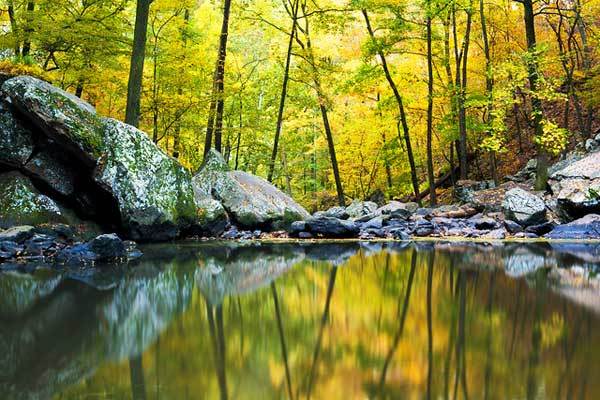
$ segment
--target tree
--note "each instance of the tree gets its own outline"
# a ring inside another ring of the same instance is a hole
[[[416,166],[413,153],[408,124],[405,110],[402,98],[398,90],[395,82],[391,74],[383,51],[379,45],[375,44],[377,47],[377,55],[379,56],[386,79],[394,95],[398,108],[398,116],[399,122],[397,126],[402,125],[403,137],[406,147],[407,156],[409,161],[413,192],[416,200],[420,202],[419,184],[416,170]],[[370,23],[367,11],[366,9],[361,9],[362,13],[365,19],[367,30],[372,41],[376,42],[374,31]],[[400,136],[400,132],[398,132],[398,136]]]
[[[224,106],[224,87],[225,65],[227,49],[228,33],[229,20],[231,4],[231,0],[224,0],[223,5],[223,14],[221,30],[219,42],[218,55],[214,74],[213,89],[206,132],[205,148],[204,153],[206,155],[211,146],[213,132],[214,134],[214,147],[218,152],[222,152],[222,130]]]
[[[126,112],[125,117],[125,122],[136,127],[139,127],[142,82],[146,43],[149,9],[150,5],[153,0],[137,0],[133,45],[131,57],[129,77],[128,83]]]

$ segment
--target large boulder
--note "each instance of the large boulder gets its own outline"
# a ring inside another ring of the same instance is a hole
[[[1,90],[6,106],[15,112],[12,120],[0,111],[0,122],[9,128],[2,133],[9,139],[0,141],[0,145],[3,149],[12,137],[24,137],[24,155],[27,155],[28,143],[32,141],[35,151],[27,156],[27,161],[23,166],[22,156],[6,161],[0,155],[0,163],[14,166],[40,182],[48,191],[48,195],[55,194],[66,200],[81,213],[109,226],[119,226],[125,235],[136,240],[164,240],[176,237],[197,219],[190,174],[175,160],[165,154],[141,131],[124,123],[97,115],[92,106],[72,95],[43,81],[28,76],[21,76],[5,81]],[[20,120],[25,120],[33,126],[29,130],[18,124]]]
[[[546,207],[544,201],[536,195],[521,188],[515,188],[506,192],[503,203],[502,202],[505,217],[510,220],[518,223],[523,226],[527,226],[539,224],[544,222],[546,217]]]
[[[332,217],[321,216],[323,217],[312,217],[306,220],[303,230],[319,237],[332,238],[353,238],[357,237],[360,231],[360,225],[353,221],[343,220]]]
[[[202,206],[206,200],[211,199],[219,201],[233,222],[247,229],[261,228],[266,229],[277,229],[289,226],[292,222],[308,218],[310,214],[290,197],[265,180],[242,171],[231,171],[222,157],[217,151],[211,150],[208,154],[204,163],[200,170],[193,178],[194,193],[197,206]],[[199,207],[200,213],[203,208]]]
[[[473,192],[470,198],[470,204],[477,210],[483,212],[499,212],[503,210],[503,203],[507,192],[515,188],[526,188],[526,186],[509,181],[500,185],[497,187],[481,190]]]
[[[590,214],[579,219],[566,224],[556,226],[553,230],[545,235],[545,238],[552,239],[600,239],[600,215],[594,214]]]
[[[117,201],[122,224],[129,236],[135,239],[165,240],[178,236],[181,228],[186,228],[195,220],[196,212],[190,174],[177,161],[163,153],[148,137],[145,133],[134,127],[113,119],[103,119],[105,132],[104,140],[105,150],[94,173],[94,180],[113,195]]]
[[[49,223],[70,223],[74,224],[79,222],[74,214],[64,207],[49,197],[39,192],[33,185],[29,179],[18,172],[11,172],[0,174],[0,228],[7,228],[19,225],[31,225],[36,226]]]
[[[552,174],[549,179],[549,184],[557,203],[558,209],[563,219],[570,220],[581,217],[586,214],[600,212],[600,152],[596,152],[581,159]]]

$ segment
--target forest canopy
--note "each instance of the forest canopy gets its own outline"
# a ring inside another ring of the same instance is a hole
[[[312,209],[323,208],[351,198],[367,199],[377,194],[392,198],[439,201],[429,187],[449,185],[459,179],[498,180],[522,167],[530,158],[537,157],[537,189],[545,187],[547,163],[596,134],[595,110],[599,102],[598,37],[600,1],[594,0],[232,0],[203,1],[143,0],[4,0],[1,8],[0,71],[9,74],[28,74],[44,78],[93,104],[101,114],[139,125],[162,149],[193,171],[199,168],[207,148],[216,147],[232,167],[267,178]],[[144,65],[140,83],[132,85],[132,59]],[[129,102],[139,87],[139,105]],[[136,51],[134,35],[143,46]]]

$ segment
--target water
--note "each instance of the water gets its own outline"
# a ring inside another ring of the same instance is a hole
[[[593,399],[600,393],[600,311],[598,295],[577,277],[575,290],[556,280],[556,267],[595,273],[600,262],[597,245],[503,245],[420,243],[416,245],[395,244],[245,245],[209,243],[148,247],[140,264],[127,270],[111,269],[102,276],[67,276],[41,270],[32,278],[14,273],[0,275],[0,398],[13,399],[355,399],[376,398],[399,399]]]

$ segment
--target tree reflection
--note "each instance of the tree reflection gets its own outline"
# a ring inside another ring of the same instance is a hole
[[[146,392],[144,375],[142,359],[142,355],[137,355],[130,358],[129,361],[130,374],[131,390],[133,400],[146,400]]]
[[[411,256],[411,263],[410,272],[408,278],[407,285],[400,317],[398,329],[394,337],[392,345],[387,354],[382,370],[379,385],[379,391],[383,398],[383,389],[384,389],[387,372],[403,333],[413,283],[416,268],[417,256],[416,250],[413,249]]]

